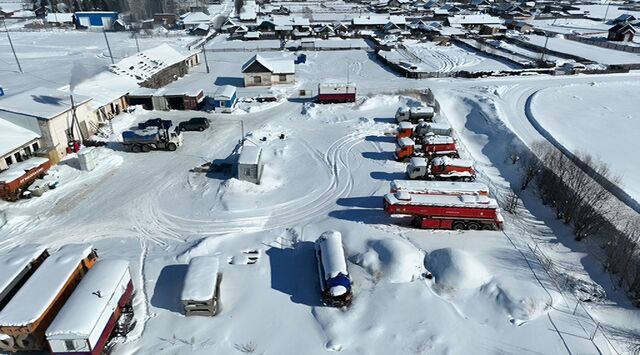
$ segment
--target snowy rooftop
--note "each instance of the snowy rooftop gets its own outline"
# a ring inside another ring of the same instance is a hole
[[[219,100],[230,100],[236,92],[236,88],[234,86],[228,85],[219,86],[214,95],[214,99]]]
[[[445,156],[441,157],[437,157],[435,158],[431,161],[433,165],[442,165],[464,167],[472,167],[473,165],[473,161],[471,160],[454,158],[450,158]]]
[[[423,205],[444,206],[459,207],[482,208],[498,208],[497,201],[484,195],[452,195],[442,194],[438,195],[424,194],[409,194],[405,192],[398,192],[394,194],[389,193],[385,195],[385,199],[389,204],[412,205]]]
[[[38,258],[47,249],[42,246],[24,245],[11,250],[8,254],[0,255],[0,295],[4,296],[3,293],[7,288],[31,262]],[[2,299],[0,296],[0,302]]]
[[[255,165],[259,163],[261,152],[262,149],[260,147],[248,145],[243,146],[243,147],[239,157],[238,164],[243,165]]]
[[[206,14],[202,12],[191,12],[182,18],[183,23],[186,25],[192,25],[197,24],[208,23],[212,20],[211,16]]]
[[[503,23],[502,19],[486,14],[468,14],[464,15],[457,15],[448,17],[449,24],[453,27],[457,27],[465,25],[476,25],[480,24],[493,25],[498,25]]]
[[[149,78],[160,71],[168,67],[187,59],[189,56],[181,53],[166,43],[141,52],[129,57],[123,59],[117,63],[110,66],[111,71],[117,74],[134,78],[139,82],[142,82]]]
[[[267,58],[260,55],[256,54],[253,58],[243,65],[242,70],[243,72],[250,66],[255,62],[258,62],[274,74],[291,74],[295,73],[295,66],[293,58]]]
[[[24,175],[26,171],[28,171],[44,163],[50,159],[38,157],[33,157],[21,162],[11,165],[9,169],[4,171],[0,175],[0,182],[8,183],[17,179]]]
[[[62,23],[69,23],[73,22],[73,13],[48,13],[46,18],[47,22]]]
[[[462,194],[482,194],[487,195],[489,191],[488,186],[482,183],[470,182],[431,181],[402,180],[393,180],[390,185],[390,192],[405,191],[411,193],[438,194],[451,194],[455,195]]]
[[[187,273],[184,280],[184,284],[181,296],[181,300],[186,301],[207,301],[213,299],[217,285],[217,277],[219,270],[219,258],[212,256],[202,256],[198,257],[194,257],[190,262]]]
[[[400,129],[409,129],[413,128],[413,124],[411,122],[407,121],[402,121],[398,124]]]
[[[138,88],[137,82],[134,78],[121,76],[109,71],[103,71],[94,76],[89,80],[79,83],[74,89],[74,93],[92,97],[91,106],[97,109],[110,103],[124,96]],[[68,91],[70,87],[66,87],[60,90]]]
[[[47,258],[31,277],[27,281],[0,313],[0,326],[26,326],[38,320],[45,312],[74,273],[80,262],[90,254],[92,249],[91,245],[67,245],[51,256]]]
[[[412,139],[407,137],[403,137],[398,140],[398,143],[401,147],[406,146],[411,146],[415,145],[415,143]]]
[[[398,25],[402,25],[406,24],[406,20],[404,16],[390,15],[368,15],[370,16],[357,17],[352,19],[353,25],[385,25],[390,22]]]
[[[16,95],[9,96],[0,100],[0,111],[6,111],[35,117],[41,119],[47,120],[58,116],[72,108],[69,94],[58,90],[39,87]],[[85,103],[92,98],[81,95],[74,95],[74,101],[76,106]]]
[[[87,338],[96,331],[102,332],[118,302],[126,290],[128,283],[131,279],[129,269],[129,262],[124,260],[106,260],[96,263],[78,285],[46,331],[47,338],[65,339],[71,337]]]
[[[242,8],[239,16],[242,21],[250,21],[256,19],[257,15],[258,7],[255,1],[247,1]]]
[[[0,156],[5,155],[18,148],[30,142],[35,139],[40,138],[40,134],[34,132],[28,129],[23,128],[3,119],[0,116]]]

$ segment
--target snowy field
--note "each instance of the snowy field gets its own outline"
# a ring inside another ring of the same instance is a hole
[[[585,152],[608,164],[614,173],[622,177],[621,186],[637,200],[640,200],[640,158],[637,154],[621,154],[629,149],[629,143],[635,141],[640,131],[640,113],[637,108],[640,101],[640,82],[620,82],[620,83],[567,85],[541,90],[533,98],[531,105],[532,116],[556,139],[573,152]],[[562,106],[556,103],[562,101]]]
[[[414,43],[406,45],[408,51],[419,58],[422,62],[420,65],[434,72],[442,72],[465,71],[473,72],[484,71],[497,71],[515,69],[510,65],[476,51],[466,49],[455,45],[447,46],[440,46],[436,45],[432,42],[426,42],[424,43]]]
[[[388,191],[390,179],[403,177],[404,164],[390,160],[393,147],[391,116],[408,99],[396,96],[374,96],[361,104],[313,106],[285,102],[264,112],[242,116],[251,141],[263,147],[266,164],[262,186],[220,176],[189,173],[189,169],[211,160],[226,158],[232,151],[240,131],[237,122],[212,114],[213,128],[203,133],[186,133],[185,145],[174,154],[163,151],[137,155],[121,151],[115,135],[109,148],[101,148],[98,169],[90,173],[75,171],[72,160],[58,167],[63,177],[60,188],[37,199],[1,206],[8,222],[0,230],[1,250],[25,243],[42,243],[55,247],[71,243],[94,243],[102,257],[130,259],[137,291],[134,302],[137,326],[123,343],[116,345],[114,353],[239,353],[250,346],[264,354],[323,354],[334,351],[369,354],[462,353],[489,354],[518,352],[559,353],[569,348],[576,353],[595,353],[596,345],[588,339],[595,326],[583,317],[570,314],[571,304],[555,289],[534,262],[531,270],[521,252],[526,242],[509,216],[507,235],[497,232],[437,232],[400,227],[382,212],[380,196]],[[354,304],[346,311],[321,306],[312,242],[327,228],[342,231],[355,290]],[[223,262],[222,311],[215,318],[183,317],[178,298],[186,265],[192,257],[215,254]],[[467,132],[463,143],[498,189],[507,182],[494,173],[493,163],[504,158],[484,150],[492,142],[476,138],[477,133]],[[178,120],[189,118],[189,113],[140,112],[123,117],[116,129],[156,116]],[[466,117],[453,110],[451,117],[455,126],[478,127],[477,117]],[[247,251],[258,250],[259,262],[248,265]],[[435,275],[434,282],[422,277],[427,269]]]
[[[594,102],[597,95],[634,87],[640,74],[585,76],[486,78],[474,80],[406,80],[376,61],[375,54],[361,50],[343,51],[307,52],[307,63],[296,66],[296,85],[274,88],[285,96],[322,81],[355,82],[360,98],[358,103],[326,106],[283,100],[231,115],[205,114],[213,123],[205,133],[185,132],[185,144],[175,152],[127,153],[120,144],[120,131],[155,116],[183,122],[196,114],[192,112],[155,112],[139,110],[116,118],[109,146],[99,149],[98,167],[90,173],[76,170],[77,160],[73,156],[55,168],[61,173],[60,187],[41,197],[12,204],[0,201],[0,254],[30,242],[55,248],[72,243],[93,243],[102,259],[124,258],[130,261],[136,291],[134,302],[137,326],[114,346],[114,354],[242,354],[251,351],[256,354],[501,354],[524,353],[551,354],[614,354],[591,317],[605,324],[618,352],[625,353],[624,336],[640,334],[640,315],[582,244],[574,242],[569,229],[554,218],[533,193],[522,193],[523,205],[518,216],[506,215],[505,232],[461,232],[417,230],[383,213],[381,196],[389,190],[389,181],[403,178],[406,165],[392,161],[394,124],[392,117],[399,105],[418,103],[399,92],[432,87],[459,139],[464,157],[475,160],[481,181],[490,185],[493,194],[517,186],[521,176],[505,158],[513,147],[543,139],[525,116],[528,100],[545,99],[539,107],[556,107],[553,90],[571,93],[562,99],[576,110],[582,107],[575,95]],[[77,33],[78,42],[91,47],[87,51],[68,49],[57,35],[51,50],[70,53],[51,57],[58,71],[40,67],[48,52],[37,49],[49,40],[44,33],[15,33],[25,52],[34,54],[27,74],[18,76],[15,70],[1,71],[0,83],[14,91],[48,83],[53,87],[66,85],[72,64],[79,60],[95,70],[110,63],[102,47],[103,34]],[[342,231],[355,294],[352,307],[345,311],[322,306],[312,243],[328,228]],[[217,255],[222,263],[221,312],[214,318],[184,317],[179,300],[187,264],[194,256]],[[266,166],[261,186],[220,175],[191,173],[189,169],[233,155],[241,135],[241,119],[250,144],[262,146]],[[212,73],[207,74],[202,65],[172,86],[201,85],[208,93],[218,84],[242,85],[241,66],[256,52],[219,52],[207,54]],[[559,289],[533,255],[544,251],[556,268],[582,285],[601,285],[608,298],[577,308],[575,290]],[[496,64],[454,52],[447,54],[465,70]],[[586,117],[584,129],[601,119],[608,108],[596,107]],[[136,49],[134,40],[124,36],[118,50],[123,54]],[[609,93],[609,116],[624,114]],[[563,110],[550,110],[543,113],[562,122]],[[569,143],[577,139],[579,129],[561,137]],[[3,50],[0,59],[11,65],[12,56]],[[253,250],[260,256],[255,264],[248,263]],[[264,52],[264,56],[286,56],[292,53]],[[436,277],[431,281],[423,276],[427,270]],[[426,58],[431,50],[425,46],[421,53]],[[439,46],[443,52],[462,50]],[[171,38],[180,43],[192,38]],[[163,40],[152,38],[144,46]]]
[[[606,14],[606,19],[610,20],[614,19],[623,14],[630,14],[638,18],[640,15],[640,11],[633,11],[620,9],[626,5],[616,4],[612,4],[608,6],[604,2],[603,4],[589,5],[577,5],[578,8],[583,11],[588,11],[588,16],[596,18],[604,18]]]
[[[81,63],[89,74],[94,74],[107,69],[111,62],[103,33],[97,32],[85,32],[75,31],[59,32],[43,31],[41,32],[12,32],[11,36],[24,73],[19,73],[8,42],[4,37],[0,43],[0,83],[3,87],[6,94],[14,94],[39,86],[51,88],[58,88],[69,84],[71,70],[75,63]],[[107,33],[115,62],[125,57],[136,53],[136,43],[129,33]],[[152,48],[166,42],[180,46],[194,40],[194,37],[179,36],[173,37],[166,37],[161,35],[156,37],[139,37],[138,40],[141,50]]]
[[[531,22],[535,28],[553,32],[563,34],[579,34],[598,33],[607,32],[611,25],[609,25],[600,21],[596,21],[587,19],[563,19],[546,19],[534,20]]]
[[[549,38],[547,47],[551,50],[574,55],[599,63],[608,65],[615,64],[635,64],[640,63],[640,53],[633,53],[609,49],[566,39],[561,36]],[[532,44],[543,47],[545,44],[546,37],[537,35],[528,35],[529,41]]]

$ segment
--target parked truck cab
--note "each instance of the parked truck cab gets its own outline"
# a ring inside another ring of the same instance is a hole
[[[413,180],[422,178],[428,174],[428,163],[426,159],[421,157],[412,157],[406,169],[406,174],[409,179]]]
[[[407,161],[414,154],[415,150],[415,145],[414,141],[410,138],[404,137],[406,138],[400,138],[397,143],[395,153],[394,151],[394,156],[397,161]]]
[[[400,139],[401,138],[409,138],[413,136],[414,130],[413,126],[410,122],[404,121],[403,121],[398,124],[398,128],[396,134],[396,138]]]

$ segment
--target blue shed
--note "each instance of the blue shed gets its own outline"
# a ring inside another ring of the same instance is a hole
[[[229,85],[223,85],[218,88],[214,95],[213,102],[214,107],[216,112],[227,112],[229,113],[233,111],[235,106],[237,102],[237,96],[236,87]]]
[[[112,29],[114,23],[118,20],[119,16],[118,12],[108,11],[89,11],[85,12],[75,12],[74,15],[76,26],[87,28],[90,27],[100,27],[108,30]]]

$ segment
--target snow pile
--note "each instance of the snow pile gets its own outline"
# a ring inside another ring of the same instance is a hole
[[[442,248],[434,251],[426,255],[426,266],[433,275],[435,280],[436,287],[436,291],[440,293],[454,293],[459,290],[468,289],[475,289],[479,288],[491,279],[491,275],[480,262],[475,259],[473,255],[463,250],[450,248]]]
[[[398,239],[384,239],[370,242],[366,251],[355,256],[354,262],[361,266],[377,279],[378,277],[393,283],[408,283],[420,278],[424,274],[423,257],[422,253],[407,241]]]

